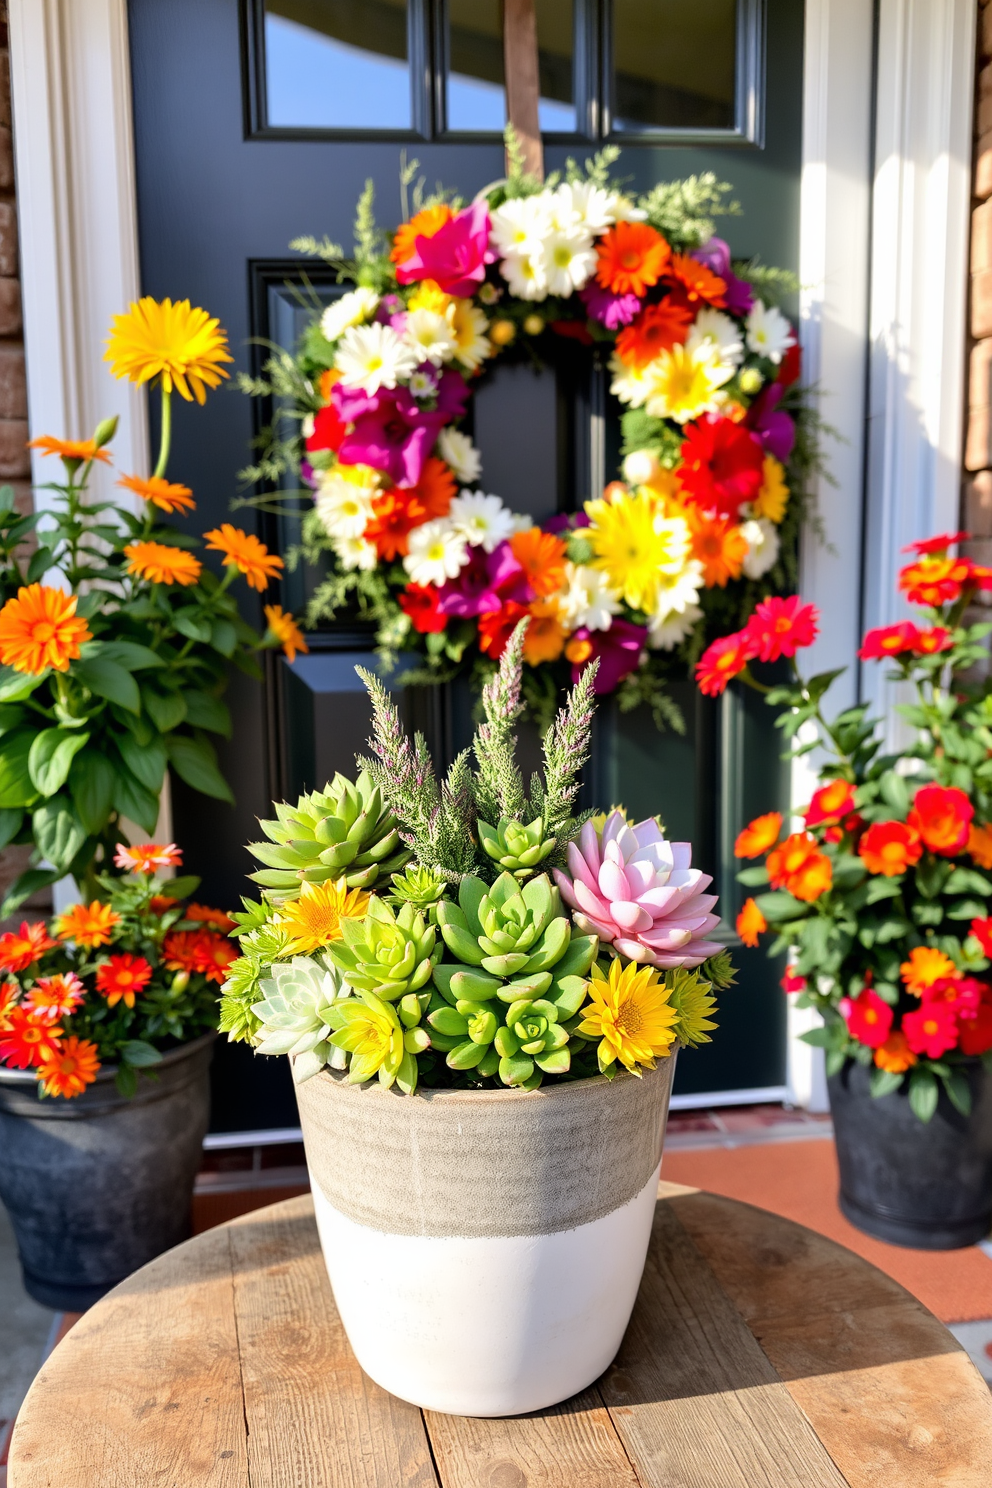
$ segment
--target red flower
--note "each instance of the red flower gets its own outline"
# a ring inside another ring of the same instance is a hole
[[[878,1048],[885,1043],[891,1030],[893,1019],[893,1009],[873,992],[866,988],[854,999],[841,999],[840,1007],[850,1034],[861,1043],[873,1049]]]
[[[0,1062],[21,1069],[37,1066],[44,1058],[51,1057],[58,1048],[58,1039],[63,1031],[61,1026],[49,1023],[44,1016],[40,1016],[23,1007],[15,1007],[6,1015],[3,1029],[0,1033]]]
[[[773,596],[761,602],[748,622],[745,633],[749,639],[753,656],[765,662],[775,661],[782,656],[793,657],[798,649],[812,644],[818,633],[818,610],[811,604],[802,604],[797,595],[784,599]]]
[[[190,903],[185,909],[183,917],[187,920],[201,923],[212,926],[223,933],[229,932],[235,928],[236,923],[232,917],[223,911],[215,908],[194,903]]]
[[[974,809],[966,794],[958,788],[929,784],[916,791],[912,808],[907,817],[908,824],[919,832],[924,845],[933,852],[947,856],[955,856],[966,847]]]
[[[908,621],[867,631],[858,654],[861,659],[880,659],[915,649],[920,633],[916,625]]]
[[[959,1031],[959,1050],[967,1056],[980,1056],[992,1049],[992,1002],[982,1001],[972,1017],[959,1017],[958,1021]]]
[[[782,387],[786,388],[798,381],[801,374],[801,349],[797,340],[788,347],[782,358],[776,380]]]
[[[0,936],[0,971],[20,972],[26,969],[46,951],[54,948],[58,944],[48,936],[47,928],[44,922],[36,922],[32,924],[22,921],[19,932],[7,932]]]
[[[420,633],[439,633],[445,629],[448,617],[439,609],[438,590],[434,585],[425,585],[410,583],[398,597],[399,606],[409,618],[415,630]]]
[[[134,1007],[136,994],[144,989],[152,977],[152,967],[145,958],[127,953],[110,956],[110,960],[101,964],[96,969],[96,989],[106,997],[108,1007],[114,1007],[121,999],[129,1009]]]
[[[765,452],[759,439],[749,430],[727,418],[707,414],[686,427],[686,437],[681,449],[683,463],[678,472],[685,499],[709,513],[714,513],[738,520],[741,505],[756,498],[762,486]]]
[[[963,531],[953,533],[946,533],[906,545],[901,551],[906,552],[912,552],[922,556],[937,553],[944,554],[949,547],[961,541],[967,540],[971,534]]]
[[[721,695],[730,680],[741,673],[755,654],[746,630],[715,640],[705,651],[697,664],[695,673],[698,687],[704,695],[714,697]]]
[[[917,1010],[903,1015],[902,1029],[912,1052],[935,1059],[955,1046],[958,1039],[957,1018],[952,1007],[942,1002],[926,1002]]]
[[[305,440],[307,450],[313,452],[328,450],[336,452],[340,447],[345,437],[347,427],[347,423],[341,419],[331,403],[317,411],[314,420],[314,430]]]
[[[919,833],[915,827],[897,821],[873,822],[858,844],[858,852],[870,873],[891,877],[905,872],[908,867],[917,863],[922,855],[922,846]]]
[[[195,932],[185,931],[175,932],[165,938],[163,949],[166,967],[171,970],[201,973],[210,981],[221,983],[225,980],[226,970],[237,957],[238,951],[226,937],[213,932],[200,930]]]
[[[943,1002],[950,1006],[959,1017],[974,1017],[983,999],[989,991],[987,985],[974,978],[954,978],[949,977],[939,979],[930,986],[922,988],[921,999],[922,1003]]]
[[[963,585],[972,578],[972,566],[967,559],[947,557],[924,557],[920,561],[908,565],[901,570],[898,579],[899,587],[911,603],[932,607],[956,602],[960,597]]]
[[[511,600],[505,602],[499,610],[480,616],[478,622],[478,641],[480,650],[494,659],[500,659],[516,626],[530,612],[526,606]]]
[[[936,654],[953,648],[954,643],[952,633],[944,627],[937,626],[919,632],[913,644],[913,649],[916,654],[921,655]]]
[[[837,820],[851,811],[854,804],[854,787],[845,780],[838,778],[819,788],[814,794],[810,804],[805,813],[806,825],[810,827]]]
[[[992,917],[972,919],[970,926],[971,932],[980,943],[983,954],[987,957],[992,958]]]
[[[796,973],[793,966],[786,969],[780,981],[783,991],[787,994],[795,994],[805,991],[807,987],[806,978]]]

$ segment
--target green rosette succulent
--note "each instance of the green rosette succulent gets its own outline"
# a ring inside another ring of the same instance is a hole
[[[316,1074],[328,1063],[344,1068],[344,1055],[337,1058],[329,1043],[333,1009],[349,996],[349,988],[338,970],[310,958],[296,957],[289,961],[273,965],[270,974],[258,984],[261,1000],[252,1005],[251,1010],[258,1023],[252,1042],[258,1053],[270,1055],[290,1054],[294,1080],[299,1084]]]
[[[425,987],[441,954],[435,927],[427,924],[412,904],[405,903],[396,911],[383,901],[373,896],[364,919],[343,918],[341,922],[342,940],[328,946],[326,954],[357,992],[368,991],[387,1002],[395,1002]]]
[[[266,896],[277,905],[298,894],[303,883],[320,883],[344,877],[349,887],[368,889],[403,868],[412,855],[400,837],[396,819],[384,804],[381,792],[368,772],[363,770],[354,784],[339,773],[325,790],[302,795],[294,807],[285,802],[276,804],[277,821],[259,821],[268,842],[249,844],[249,851],[266,866],[249,876],[266,890]]]
[[[480,819],[477,823],[479,842],[486,855],[520,881],[531,877],[538,865],[554,851],[557,841],[554,835],[545,838],[543,820],[539,816],[526,825],[517,820],[501,817],[496,829]]]
[[[387,897],[387,901],[398,907],[403,904],[411,904],[433,924],[437,923],[437,906],[450,890],[450,884],[432,868],[412,864],[402,873],[391,874],[392,888]]]
[[[348,1083],[364,1083],[375,1077],[387,1088],[395,1084],[407,1095],[415,1092],[418,1076],[417,1055],[430,1047],[430,1040],[425,1030],[417,1025],[427,996],[421,1001],[416,994],[410,994],[402,1000],[398,1009],[367,990],[361,990],[357,996],[337,1002],[329,1011],[329,1021],[334,1030],[329,1041],[347,1057]]]

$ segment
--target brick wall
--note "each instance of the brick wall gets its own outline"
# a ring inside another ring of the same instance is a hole
[[[988,563],[992,557],[992,0],[982,0],[979,14],[971,250],[970,328],[971,344],[968,383],[969,402],[964,457],[965,477],[962,506],[962,526],[974,535],[968,549],[975,558]]]

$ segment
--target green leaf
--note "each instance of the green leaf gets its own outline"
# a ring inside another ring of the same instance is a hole
[[[33,729],[24,729],[0,738],[0,807],[12,808],[30,805],[37,799],[38,792],[31,778],[28,763],[30,752],[36,735]]]
[[[24,815],[23,811],[19,809],[0,809],[0,848],[5,847],[11,843],[20,831]]]
[[[847,1060],[847,1055],[845,1049],[833,1049],[827,1051],[825,1063],[826,1076],[830,1077],[840,1072]]]
[[[0,517],[4,517],[15,511],[15,493],[13,487],[8,484],[4,484],[0,489]]]
[[[118,1067],[115,1077],[115,1085],[118,1092],[123,1098],[128,1099],[132,1098],[136,1092],[138,1083],[137,1075],[134,1068],[126,1062],[122,1062]]]
[[[737,881],[748,887],[766,885],[769,881],[769,875],[767,869],[763,867],[749,867],[737,873]]]
[[[59,728],[43,729],[35,737],[28,755],[28,770],[33,783],[41,794],[47,797],[55,795],[65,783],[73,760],[77,753],[85,747],[90,737],[89,733]]]
[[[921,1122],[926,1123],[930,1121],[937,1107],[939,1091],[936,1078],[930,1070],[917,1068],[911,1072],[909,1084],[909,1103],[914,1113]]]
[[[101,656],[74,664],[73,673],[93,693],[110,701],[135,714],[140,713],[140,696],[137,683],[128,671],[118,663]]]
[[[34,691],[49,675],[48,669],[39,675],[24,675],[7,666],[0,666],[0,702],[13,702],[20,701],[30,696]]]
[[[799,1035],[802,1040],[813,1047],[834,1048],[838,1045],[839,1028],[835,1024],[828,1024],[821,1027],[813,1028]]]
[[[915,881],[919,893],[926,898],[934,899],[942,890],[951,872],[949,863],[925,856],[915,869]]]
[[[159,804],[158,797],[150,792],[123,767],[115,773],[113,792],[113,805],[120,814],[135,822],[150,834],[154,832],[159,813]]]
[[[186,703],[186,719],[192,726],[205,729],[211,732],[220,734],[226,738],[231,738],[231,719],[228,707],[222,700],[202,691],[184,691],[183,696]]]
[[[0,917],[6,917],[12,914],[29,898],[41,889],[48,887],[64,875],[57,869],[29,869],[20,875],[14,882],[0,906]]]
[[[960,894],[976,894],[986,898],[992,896],[992,882],[981,874],[972,869],[957,867],[950,875],[944,887],[944,892],[951,895]]]
[[[183,722],[186,717],[186,701],[180,692],[160,692],[144,685],[141,689],[142,701],[146,712],[161,733],[167,733]]]
[[[196,610],[189,608],[178,611],[173,617],[173,622],[175,629],[188,638],[201,643],[209,643],[211,639],[211,625],[209,621],[198,614]]]
[[[184,875],[162,881],[159,891],[163,896],[178,900],[188,897],[196,891],[201,882],[200,876],[192,875]]]
[[[88,834],[66,798],[56,798],[45,802],[34,811],[32,817],[32,831],[36,845],[51,864],[63,874],[67,872],[73,860],[84,844]]]
[[[880,1098],[899,1089],[903,1083],[904,1075],[876,1068],[872,1072],[870,1078],[870,1089],[872,1097]]]
[[[134,1068],[143,1068],[152,1066],[162,1061],[162,1053],[145,1040],[136,1039],[125,1042],[121,1047],[121,1056],[126,1063]]]
[[[52,553],[47,547],[39,546],[31,556],[26,573],[26,582],[30,584],[39,581],[52,565]]]
[[[965,1116],[970,1115],[972,1107],[972,1099],[970,1085],[962,1070],[952,1069],[943,1078],[944,1087],[949,1099],[959,1113]]]
[[[74,759],[69,776],[69,788],[77,814],[89,833],[95,835],[101,833],[113,808],[114,788],[116,780],[116,773],[110,759],[104,754],[96,750],[88,750]]]
[[[164,667],[166,663],[163,658],[148,646],[126,641],[111,641],[103,644],[101,655],[105,659],[117,662],[128,670],[133,671]]]
[[[756,902],[761,912],[770,924],[796,918],[803,913],[805,906],[786,891],[780,890],[758,896]]]
[[[128,733],[122,733],[116,739],[117,746],[128,768],[137,780],[149,791],[157,796],[161,793],[163,779],[167,763],[167,758],[164,740],[160,737],[153,738],[148,744],[140,744],[134,736]]]
[[[893,770],[885,771],[879,782],[880,795],[889,807],[901,818],[905,818],[909,810],[910,802],[908,788],[905,777],[898,774]]]
[[[206,795],[234,804],[234,796],[217,765],[215,751],[207,740],[183,735],[169,734],[165,740],[169,758],[179,777],[195,789]]]
[[[225,657],[231,657],[237,645],[237,634],[234,626],[229,621],[217,618],[213,621],[211,629],[211,645]]]
[[[902,889],[902,874],[897,877],[872,876],[865,887],[865,904],[870,905],[888,898],[898,897]]]

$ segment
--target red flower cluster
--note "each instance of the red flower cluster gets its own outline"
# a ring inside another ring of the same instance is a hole
[[[811,604],[803,604],[797,595],[784,599],[773,596],[761,602],[743,630],[717,640],[706,649],[696,667],[697,684],[705,696],[721,695],[730,680],[741,673],[751,660],[774,661],[783,656],[792,658],[798,649],[811,645],[818,634],[818,610]]]
[[[961,556],[951,556],[949,549],[970,536],[967,532],[943,534],[908,545],[904,550],[915,554],[915,560],[901,569],[898,580],[899,587],[911,603],[933,608],[957,603],[967,587],[983,590],[992,589],[992,569]]]
[[[866,633],[858,655],[862,660],[873,660],[908,653],[918,656],[939,653],[952,648],[953,640],[950,631],[940,626],[921,631],[913,622],[907,621],[871,630]]]
[[[0,936],[0,971],[11,972],[20,972],[25,970],[45,952],[55,947],[58,943],[49,937],[45,923],[41,921],[30,924],[23,921],[18,932],[6,932]]]
[[[678,471],[683,498],[707,513],[739,521],[741,504],[755,500],[762,486],[765,450],[757,434],[728,418],[715,415],[705,415],[686,427],[686,437],[681,449],[683,462]]]
[[[855,999],[842,999],[839,1007],[851,1037],[876,1051],[875,1062],[879,1067],[901,1073],[916,1063],[921,1055],[935,1060],[954,1049],[967,1056],[978,1056],[992,1049],[992,987],[976,979],[965,977],[952,966],[952,973],[908,989],[920,998],[920,1007],[903,1013],[899,1028],[894,1030],[896,1010],[867,987]],[[930,955],[936,961],[940,954],[920,947],[914,955]]]

